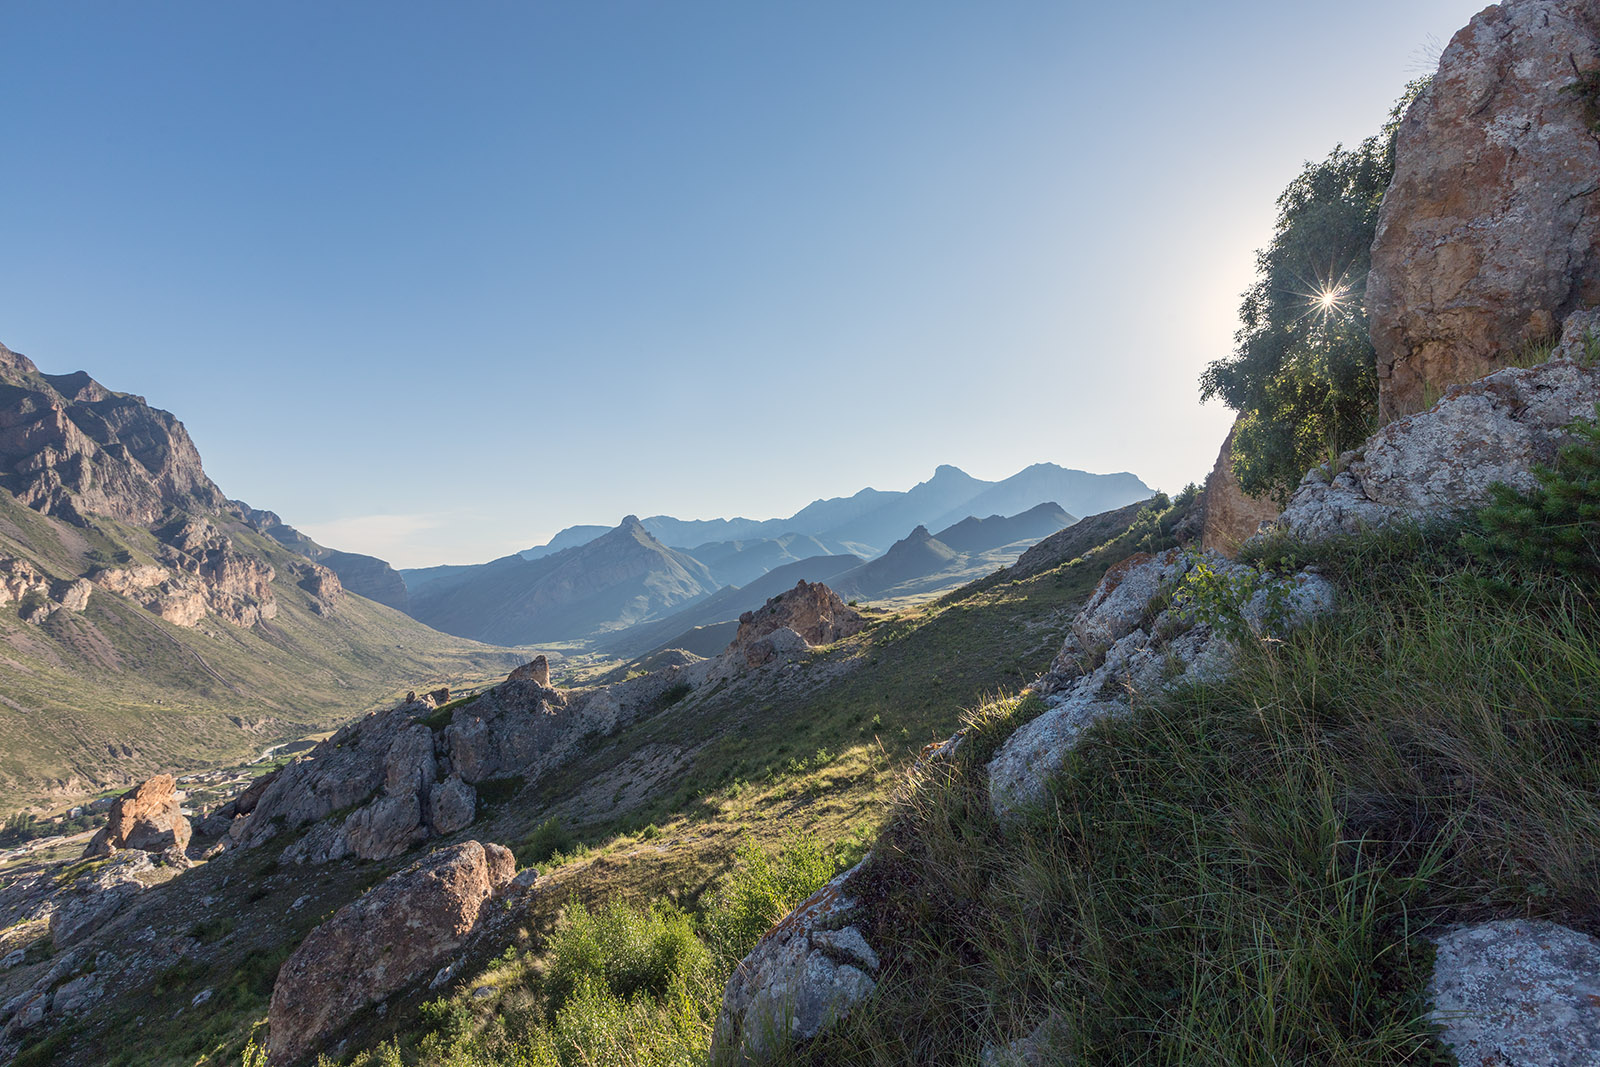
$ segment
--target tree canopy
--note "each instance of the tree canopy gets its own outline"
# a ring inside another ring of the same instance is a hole
[[[1358,444],[1370,433],[1376,414],[1377,388],[1375,354],[1370,341],[1365,296],[1371,249],[1383,197],[1393,175],[1395,137],[1403,112],[1427,82],[1411,84],[1381,131],[1350,151],[1339,145],[1321,162],[1308,164],[1280,196],[1273,241],[1257,255],[1257,280],[1244,295],[1234,355],[1210,364],[1201,379],[1202,399],[1220,398],[1241,415],[1232,450],[1234,470],[1245,493],[1286,498],[1308,468]]]

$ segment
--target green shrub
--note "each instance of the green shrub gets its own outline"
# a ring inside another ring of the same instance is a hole
[[[663,691],[657,699],[657,709],[664,709],[672,706],[681,701],[691,693],[693,688],[689,683],[683,682],[672,686]]]
[[[774,853],[765,852],[754,840],[746,840],[737,853],[736,867],[724,886],[709,899],[704,907],[702,924],[712,946],[725,967],[730,968],[748,953],[762,935],[779,919],[821,887],[841,869],[846,858],[830,854],[812,837],[796,836]]]
[[[1491,502],[1477,514],[1482,529],[1464,534],[1463,543],[1478,559],[1510,565],[1510,569],[1528,574],[1593,580],[1600,577],[1600,420],[1578,420],[1568,427],[1573,439],[1560,448],[1555,467],[1535,467],[1536,488],[1524,494],[1502,484],[1491,487]]]
[[[551,816],[535,828],[523,843],[514,850],[519,866],[530,866],[546,862],[555,854],[570,851],[577,842],[576,837],[558,817]]]
[[[692,918],[673,905],[657,903],[644,910],[617,901],[592,911],[575,899],[549,945],[549,967],[545,982],[548,1015],[553,1018],[576,996],[590,987],[625,1001],[641,994],[656,998],[664,997],[670,989],[694,983],[710,971],[711,955],[696,935]]]

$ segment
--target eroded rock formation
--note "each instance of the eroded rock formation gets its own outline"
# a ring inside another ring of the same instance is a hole
[[[80,613],[86,609],[93,586],[83,579],[56,579],[25,560],[13,558],[0,558],[0,605],[19,603],[19,616],[26,622],[39,624],[60,609]]]
[[[132,849],[160,853],[174,848],[180,852],[187,847],[191,836],[190,821],[183,815],[174,777],[162,773],[152,777],[118,798],[111,806],[108,823],[91,839],[84,856],[105,855],[116,849]]]
[[[866,619],[824,584],[800,581],[793,589],[769,600],[763,607],[741,615],[736,636],[724,655],[736,658],[742,657],[749,666],[758,666],[786,653],[804,651],[806,647],[830,644],[859,632],[865,625]]]
[[[1600,9],[1590,0],[1511,0],[1485,9],[1451,40],[1430,87],[1412,104],[1398,132],[1394,176],[1380,214],[1366,294],[1380,381],[1380,417],[1385,421],[1422,410],[1427,400],[1448,385],[1471,381],[1512,362],[1520,347],[1552,336],[1568,313],[1600,303],[1600,140],[1590,127],[1595,103],[1570,90],[1581,72],[1600,67]]]

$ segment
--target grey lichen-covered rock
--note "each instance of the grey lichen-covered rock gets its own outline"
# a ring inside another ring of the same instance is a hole
[[[415,792],[402,795],[382,797],[358,809],[347,818],[343,831],[351,853],[360,859],[371,860],[387,859],[398,855],[427,836],[427,830],[422,824],[421,800]]]
[[[1600,355],[1600,308],[1573,312],[1564,320],[1560,340],[1552,353],[1552,358],[1565,358],[1581,363],[1594,362]]]
[[[1044,798],[1048,780],[1094,723],[1126,713],[1133,698],[1180,686],[1218,681],[1231,672],[1238,649],[1235,642],[1246,637],[1280,638],[1337,606],[1333,585],[1309,570],[1286,576],[1269,575],[1211,553],[1197,553],[1174,549],[1154,556],[1139,554],[1110,569],[1076,618],[1050,670],[1030,688],[1048,701],[1048,709],[1006,740],[987,767],[990,805],[1002,819]],[[1196,621],[1197,608],[1185,600],[1180,584],[1193,572],[1229,589],[1239,602],[1221,606],[1233,610],[1232,625],[1219,633],[1210,623]],[[936,751],[954,750],[954,738]]]
[[[1503,920],[1453,929],[1438,940],[1434,974],[1429,986],[1430,1020],[1442,1027],[1440,1040],[1454,1051],[1461,1063],[1491,1067],[1591,1067],[1600,1062],[1600,941],[1548,921]]]
[[[464,828],[472,822],[476,805],[476,793],[473,787],[458,777],[453,777],[434,786],[429,795],[429,823],[436,834],[448,834]]]
[[[1567,436],[1563,429],[1578,418],[1593,418],[1600,398],[1600,367],[1587,367],[1568,359],[1556,359],[1531,368],[1506,368],[1465,386],[1452,387],[1430,410],[1389,423],[1370,438],[1361,452],[1346,453],[1332,477],[1325,468],[1314,468],[1299,485],[1274,528],[1295,538],[1314,541],[1403,521],[1441,519],[1487,502],[1491,485],[1502,482],[1522,491],[1535,487],[1534,465],[1551,463]]]
[[[119,913],[147,887],[141,876],[153,871],[151,854],[138,850],[124,850],[116,853],[77,877],[68,893],[50,916],[49,928],[53,944],[57,950],[85,940]]]
[[[1002,1045],[992,1045],[985,1048],[980,1057],[980,1067],[1066,1067],[1076,1061],[1068,1057],[1064,1047],[1068,1035],[1065,1020],[1053,1015],[1036,1026],[1026,1035]]]
[[[400,731],[390,746],[385,759],[384,791],[391,797],[419,794],[425,792],[436,776],[433,733],[426,726],[418,724]]]
[[[1088,728],[1098,722],[1125,713],[1129,706],[1122,699],[1097,700],[1088,694],[1072,694],[1013,734],[988,765],[990,802],[997,816],[1007,816],[1020,807],[1036,802],[1043,797],[1050,774],[1057,770]]]
[[[859,929],[849,924],[860,906],[847,890],[848,883],[861,867],[857,866],[830,881],[771,929],[737,968],[726,987],[713,1038],[713,1048],[743,1063],[757,1060],[790,1042],[811,1039],[873,993],[880,960]]]

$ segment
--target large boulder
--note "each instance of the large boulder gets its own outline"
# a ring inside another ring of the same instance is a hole
[[[1313,469],[1297,488],[1275,526],[1280,530],[1301,539],[1316,540],[1402,521],[1440,519],[1488,502],[1490,486],[1501,482],[1523,491],[1535,487],[1534,465],[1551,463],[1568,435],[1563,429],[1578,418],[1593,418],[1600,395],[1600,367],[1587,367],[1568,359],[1555,359],[1529,369],[1507,368],[1466,386],[1452,387],[1431,410],[1389,423],[1368,439],[1363,450],[1340,457],[1340,470],[1331,474],[1325,466]]]
[[[1201,539],[1201,548],[1230,558],[1234,557],[1240,545],[1256,534],[1261,524],[1277,517],[1280,508],[1270,495],[1254,497],[1245,494],[1232,467],[1232,444],[1238,427],[1237,420],[1222,445],[1218,457],[1205,485]]]
[[[1513,361],[1520,347],[1550,337],[1570,312],[1600,303],[1600,212],[1594,207],[1600,174],[1600,141],[1590,129],[1592,102],[1569,90],[1581,72],[1600,67],[1600,7],[1591,0],[1508,0],[1481,11],[1446,47],[1432,83],[1411,106],[1398,131],[1394,176],[1380,212],[1366,293],[1380,382],[1380,417],[1385,421],[1422,410],[1427,397],[1448,385],[1471,381]]]
[[[186,848],[191,837],[190,823],[182,811],[176,788],[176,781],[170,774],[153,776],[116,800],[110,810],[108,823],[91,840],[85,851],[86,856],[109,854],[113,849],[135,849],[151,852],[163,852],[174,848],[181,851]]]
[[[741,1063],[759,1060],[791,1041],[809,1040],[874,992],[880,959],[853,921],[860,904],[848,891],[848,883],[860,868],[860,864],[829,882],[773,927],[739,965],[727,983],[713,1038],[713,1048]]]
[[[269,1009],[269,1063],[280,1066],[306,1060],[323,1049],[354,1013],[431,974],[460,947],[478,922],[484,903],[513,880],[516,864],[509,851],[500,845],[467,841],[439,851],[393,875],[315,929],[281,967],[274,986]]]
[[[1502,920],[1454,928],[1438,939],[1434,973],[1429,986],[1430,1020],[1440,1026],[1440,1039],[1462,1063],[1494,1067],[1589,1067],[1600,1062],[1600,941],[1549,921]]]

